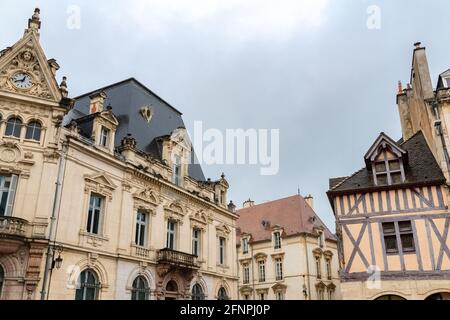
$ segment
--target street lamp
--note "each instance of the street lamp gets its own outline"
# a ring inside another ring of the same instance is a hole
[[[63,260],[61,256],[61,254],[63,251],[63,247],[60,245],[55,245],[52,247],[53,257],[51,268],[51,270],[55,269],[60,269],[62,265]],[[58,255],[55,259],[55,254],[58,253]]]

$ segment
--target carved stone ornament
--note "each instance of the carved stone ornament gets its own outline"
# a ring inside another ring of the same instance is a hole
[[[0,146],[0,161],[4,162],[9,163],[17,162],[20,158],[20,151],[14,143],[6,143],[1,145]]]

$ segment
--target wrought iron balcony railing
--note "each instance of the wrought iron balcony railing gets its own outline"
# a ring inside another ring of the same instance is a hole
[[[158,251],[158,263],[166,263],[183,267],[196,269],[200,267],[197,262],[197,256],[181,252],[166,248]]]
[[[18,236],[25,237],[27,233],[28,221],[18,218],[2,216],[0,216],[0,236],[8,235],[13,236]]]

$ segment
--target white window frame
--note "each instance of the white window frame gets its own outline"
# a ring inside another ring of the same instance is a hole
[[[266,282],[266,262],[265,260],[261,260],[259,261],[258,262],[258,279],[260,283]]]
[[[244,238],[242,239],[243,243],[242,247],[243,253],[244,254],[248,254],[249,250],[249,242],[248,238]]]
[[[275,261],[275,269],[276,281],[282,281],[284,279],[283,272],[283,259],[279,258],[278,257]]]
[[[147,247],[147,237],[149,222],[149,215],[148,213],[141,210],[138,210],[136,214],[136,221],[135,240],[135,244],[140,247]],[[145,219],[145,221],[140,220],[138,216],[143,215]],[[144,231],[142,233],[141,231],[143,227]],[[143,235],[144,239],[141,238]]]
[[[445,77],[443,78],[445,87],[448,88],[450,88],[450,76]]]
[[[224,237],[220,237],[218,238],[219,256],[219,265],[220,265],[224,266],[226,263],[226,238]]]
[[[105,197],[99,194],[91,192],[90,195],[89,200],[88,213],[86,225],[86,229],[87,233],[95,235],[101,235],[102,233],[102,225],[104,217],[104,210],[106,199]],[[94,226],[95,209],[99,211],[98,223],[97,232],[93,232]],[[100,201],[100,206],[93,206],[92,201],[91,203],[93,197],[98,198],[102,201]],[[91,220],[89,222],[89,220],[90,215],[91,216]]]
[[[100,138],[99,143],[101,146],[106,148],[109,147],[109,142],[110,134],[111,130],[103,126],[102,125],[100,132]]]
[[[5,210],[2,214],[0,211],[0,216],[4,216],[9,217],[13,215],[14,203],[17,189],[18,179],[18,175],[5,176],[7,175],[0,175],[0,201],[2,202],[6,192],[5,205]],[[6,183],[9,183],[8,187],[4,187]]]
[[[177,228],[177,222],[169,219],[167,223],[166,242],[166,248],[173,250],[176,250],[176,246]],[[170,227],[173,226],[173,229]]]
[[[243,284],[249,284],[250,282],[250,268],[249,264],[245,263],[247,264],[243,264]]]
[[[279,231],[277,231],[273,233],[274,243],[274,249],[281,249],[282,245],[281,240],[281,232]]]

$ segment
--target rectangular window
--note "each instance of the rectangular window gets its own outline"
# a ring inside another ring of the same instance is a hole
[[[104,197],[95,194],[91,194],[89,208],[87,226],[87,232],[93,234],[99,234],[100,232],[101,221],[103,212],[103,207]]]
[[[265,300],[265,294],[264,293],[260,293],[259,296],[260,300],[263,301]]]
[[[321,267],[321,263],[320,258],[316,258],[316,264],[317,278],[320,279],[322,278]]]
[[[325,300],[324,295],[324,290],[322,289],[318,289],[317,292],[318,300]]]
[[[264,282],[266,281],[265,268],[265,261],[259,261],[258,266],[259,264],[259,282]]]
[[[331,262],[330,260],[327,260],[326,264],[327,270],[327,276],[328,280],[331,280],[332,279],[332,275]]]
[[[328,299],[330,300],[334,300],[334,290],[330,289],[328,291]]]
[[[244,295],[243,298],[244,296],[244,300],[250,300],[250,296],[248,295]]]
[[[109,141],[109,136],[110,130],[104,127],[101,128],[100,141],[100,145],[104,147],[108,147]]]
[[[276,249],[280,249],[281,247],[281,236],[280,232],[275,232],[274,235],[274,248]]]
[[[249,284],[250,282],[250,269],[248,264],[244,264],[243,267],[243,284]]]
[[[220,237],[219,240],[219,264],[221,265],[225,265],[225,253],[226,243],[226,239],[222,237]]]
[[[276,295],[276,300],[284,300],[284,293],[282,292],[277,292]]]
[[[181,158],[177,155],[174,156],[173,169],[173,183],[177,185],[177,186],[181,186],[182,177],[181,176]]]
[[[166,246],[168,249],[175,250],[176,224],[177,226],[176,222],[168,220],[167,231],[167,239]]]
[[[147,227],[147,222],[148,218],[146,213],[140,212],[137,213],[136,221],[136,225],[135,244],[138,246],[145,247],[146,245],[146,233],[148,228]]]
[[[243,240],[243,254],[247,254],[249,251],[249,245],[248,240],[249,239],[245,238]]]
[[[402,221],[400,222],[391,222],[382,224],[386,253],[393,254],[398,254],[399,252],[400,244],[403,253],[408,253],[415,252],[414,236],[411,221]],[[398,243],[398,238],[400,239],[401,243]]]
[[[17,186],[18,176],[13,175],[11,176],[0,176],[0,216],[12,216],[16,190]]]
[[[279,281],[283,280],[283,263],[282,259],[279,259],[279,258],[275,260],[276,272],[276,280]]]
[[[192,254],[198,257],[200,254],[200,239],[201,231],[198,229],[193,229],[192,238]]]
[[[447,88],[450,88],[450,77],[447,77],[446,79],[445,77],[445,81],[444,86],[445,84]]]

